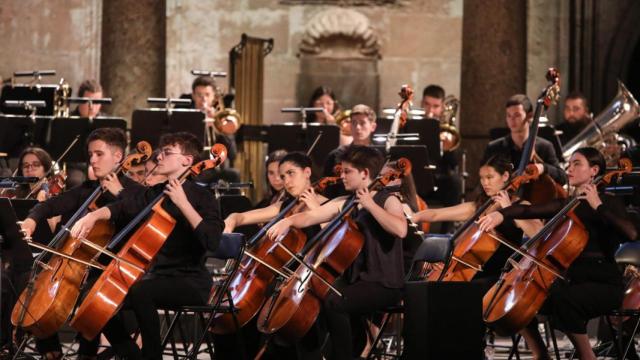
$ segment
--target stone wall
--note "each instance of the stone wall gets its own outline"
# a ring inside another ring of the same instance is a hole
[[[307,27],[311,19],[319,13],[328,11],[335,12],[356,11],[367,19],[379,44],[379,57],[376,63],[379,81],[378,102],[380,106],[393,106],[399,99],[397,93],[403,83],[410,83],[420,94],[423,87],[431,82],[443,85],[448,92],[458,95],[460,90],[460,67],[462,36],[462,0],[406,0],[395,5],[373,6],[335,7],[319,5],[293,5],[273,0],[249,0],[232,2],[223,0],[205,1],[167,0],[167,93],[173,96],[190,91],[190,84],[193,79],[189,72],[194,68],[228,71],[228,51],[239,42],[242,32],[257,37],[274,38],[275,44],[273,51],[267,56],[265,66],[265,123],[272,123],[295,120],[292,115],[284,115],[279,112],[280,107],[300,105],[300,99],[307,99],[313,89],[300,89],[299,84],[301,67],[300,46],[307,33]],[[227,80],[220,81],[226,88]],[[341,89],[336,89],[339,98]]]
[[[9,0],[0,2],[0,36],[2,40],[0,68],[0,77],[7,79],[17,70],[53,69],[57,70],[56,76],[43,78],[44,83],[57,83],[63,76],[75,90],[85,78],[100,78],[100,48],[102,5],[102,0],[85,1],[81,0]]]

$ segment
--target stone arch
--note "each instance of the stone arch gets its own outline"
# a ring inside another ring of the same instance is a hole
[[[380,54],[380,41],[369,20],[366,16],[352,9],[340,8],[332,8],[320,12],[312,17],[307,26],[299,48],[299,55],[304,55],[335,58],[378,58]]]

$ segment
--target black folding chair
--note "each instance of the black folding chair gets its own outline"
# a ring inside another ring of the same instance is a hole
[[[237,233],[231,233],[222,235],[218,249],[214,252],[210,252],[206,254],[207,259],[233,260],[233,264],[231,269],[222,280],[214,284],[214,291],[209,304],[198,306],[184,306],[168,307],[160,309],[164,311],[168,326],[162,341],[162,345],[166,355],[171,355],[177,359],[182,357],[195,360],[199,354],[202,343],[206,344],[209,356],[213,357],[214,351],[212,339],[208,332],[214,320],[214,315],[218,313],[231,313],[236,324],[237,328],[239,328],[235,314],[237,310],[234,305],[228,288],[231,280],[238,269],[245,250],[245,239],[243,234]],[[193,315],[195,324],[193,332],[189,338],[180,319],[186,315]],[[238,331],[239,348],[243,350],[241,335]],[[219,273],[210,270],[212,277],[220,277]],[[170,353],[166,349],[168,343],[171,347]],[[178,342],[182,344],[182,349],[178,349]]]

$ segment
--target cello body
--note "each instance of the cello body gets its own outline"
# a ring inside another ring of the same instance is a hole
[[[550,288],[557,278],[553,273],[534,263],[524,256],[512,270],[486,293],[483,299],[483,317],[486,323],[501,335],[510,335],[519,331],[528,325],[536,315],[546,299]],[[529,255],[560,273],[564,273],[584,249],[589,239],[588,233],[578,218],[571,212],[546,236],[532,246],[528,251]]]

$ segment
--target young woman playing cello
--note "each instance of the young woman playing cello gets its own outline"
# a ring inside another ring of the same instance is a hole
[[[349,359],[353,358],[352,335],[352,327],[364,325],[360,321],[352,322],[350,318],[362,316],[395,304],[400,300],[403,283],[402,247],[401,240],[407,233],[407,225],[400,200],[388,190],[369,191],[368,187],[382,168],[384,161],[383,157],[376,149],[355,145],[348,148],[341,158],[343,183],[347,191],[355,192],[359,205],[352,217],[356,222],[365,239],[364,247],[359,257],[343,277],[343,284],[337,285],[345,296],[341,298],[332,293],[324,303],[325,313],[332,351],[327,358],[332,359]],[[329,221],[338,215],[345,201],[344,197],[334,199],[315,210],[301,213],[285,218],[271,228],[267,234],[275,240],[287,232],[290,227],[302,228]]]
[[[278,170],[283,183],[283,187],[287,192],[294,199],[298,197],[303,201],[308,209],[315,209],[328,199],[323,196],[315,193],[311,185],[311,170],[312,160],[308,156],[301,152],[293,152],[284,156],[279,162]],[[269,206],[240,213],[231,213],[225,220],[225,233],[232,232],[238,226],[262,223],[266,223],[277,216],[284,204],[282,200],[277,200]]]
[[[513,167],[509,159],[500,155],[492,155],[479,169],[479,173],[481,189],[479,195],[476,200],[449,207],[423,210],[411,216],[414,222],[426,221],[430,222],[447,221],[464,221],[470,218],[476,211],[477,207],[484,203],[489,198],[493,198],[494,202],[501,208],[508,207],[513,203],[529,204],[517,198],[511,199],[506,191],[502,190],[509,181]],[[522,239],[523,233],[529,237],[535,235],[542,226],[542,222],[538,220],[516,220],[503,223],[496,229],[505,239],[510,240],[515,244],[519,244]],[[513,251],[501,243],[496,252],[483,267],[483,271],[478,273],[475,278],[487,279],[491,283],[495,282],[504,263]]]
[[[548,297],[540,312],[551,315],[552,322],[556,328],[566,333],[576,350],[579,358],[584,360],[597,359],[591,348],[586,331],[586,324],[589,319],[606,314],[619,307],[622,301],[624,288],[621,274],[614,260],[614,253],[620,242],[636,240],[637,232],[627,213],[623,204],[618,198],[599,192],[592,180],[605,172],[606,164],[603,155],[594,148],[582,148],[575,151],[570,159],[567,172],[569,183],[574,189],[574,194],[582,200],[573,211],[587,230],[589,237],[586,247],[569,268],[567,274],[568,281],[557,281],[551,286]],[[546,204],[532,205],[514,205],[489,214],[481,218],[479,222],[481,230],[488,231],[511,219],[551,218],[563,207],[567,200],[555,200]],[[550,359],[537,328],[536,320],[521,332],[534,354],[534,359]]]

